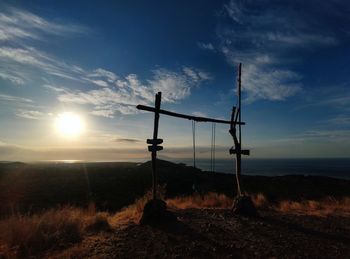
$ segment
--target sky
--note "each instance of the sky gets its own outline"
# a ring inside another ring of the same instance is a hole
[[[136,104],[154,105],[154,93],[162,91],[162,108],[176,112],[229,120],[232,108],[236,103],[236,71],[238,63],[242,62],[242,120],[247,123],[242,128],[242,147],[251,149],[251,158],[350,157],[350,4],[347,0],[311,1],[288,0],[226,1],[130,1],[1,1],[0,9],[0,160],[13,160],[30,161],[71,159],[97,161],[141,160],[149,157],[145,140],[153,135],[153,114],[136,110]],[[192,157],[192,121],[160,116],[159,137],[164,139],[162,158],[177,159]],[[57,132],[57,118],[65,113],[76,114],[83,121],[84,129],[78,136],[68,138]],[[196,123],[197,158],[210,158],[211,123]],[[227,125],[216,125],[216,158],[230,158],[228,151],[233,144]]]

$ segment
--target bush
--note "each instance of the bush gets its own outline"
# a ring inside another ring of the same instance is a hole
[[[110,229],[107,213],[99,213],[67,206],[59,209],[51,209],[41,214],[29,215],[14,215],[6,219],[0,221],[0,240],[3,245],[2,249],[9,255],[20,257],[28,257],[45,251],[51,249],[60,249],[69,246],[82,240],[84,234],[90,231],[104,231]]]

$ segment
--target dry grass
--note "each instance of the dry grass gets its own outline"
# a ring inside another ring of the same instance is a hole
[[[174,208],[180,209],[193,208],[207,208],[211,207],[220,208],[228,208],[233,204],[233,200],[223,194],[209,193],[203,196],[203,197],[197,194],[190,196],[184,196],[166,200],[168,206]],[[117,226],[124,225],[130,223],[138,223],[142,215],[144,206],[152,197],[152,192],[148,191],[144,196],[136,200],[133,204],[128,206],[124,208],[113,216],[110,221],[112,226]],[[164,198],[165,186],[161,186],[160,189],[161,197]]]
[[[60,249],[81,241],[84,235],[93,232],[110,229],[108,221],[108,214],[94,211],[94,209],[85,210],[67,206],[59,209],[51,209],[41,214],[29,215],[14,215],[6,219],[0,221],[0,252],[7,257],[29,257],[43,252],[50,249]]]
[[[196,194],[189,196],[177,197],[172,199],[168,199],[167,201],[167,205],[171,207],[180,209],[195,208],[227,208],[231,206],[232,206],[233,202],[232,198],[230,198],[223,194],[220,194],[211,192],[209,193],[208,193],[203,196]]]
[[[285,213],[290,213],[306,215],[322,216],[335,215],[346,216],[350,216],[350,196],[339,200],[331,197],[326,198],[319,201],[313,200],[307,200],[299,202],[293,201],[282,201],[274,208],[278,211]]]
[[[286,200],[275,203],[270,203],[264,195],[260,193],[256,194],[250,194],[251,197],[256,207],[261,208],[268,208],[283,213],[288,213],[304,215],[325,216],[331,215],[350,216],[350,197],[341,199],[337,199],[330,197],[320,200],[307,200],[299,202],[295,201]],[[167,200],[168,206],[179,209],[196,208],[230,208],[233,203],[233,199],[223,194],[209,193],[203,196],[197,195],[179,197]]]
[[[3,256],[11,258],[20,257],[27,257],[41,255],[51,251],[75,247],[71,245],[79,242],[87,235],[101,231],[108,231],[113,227],[125,226],[129,223],[138,223],[143,211],[144,206],[151,197],[151,192],[148,192],[145,196],[135,201],[135,203],[123,209],[119,212],[113,215],[102,212],[96,212],[95,208],[93,204],[87,209],[81,209],[69,206],[56,209],[49,210],[40,214],[30,215],[14,215],[6,219],[0,220],[0,259]],[[350,197],[339,200],[330,197],[319,201],[311,200],[307,200],[300,202],[286,200],[273,204],[269,202],[263,194],[254,194],[250,195],[255,205],[260,208],[269,208],[282,213],[293,213],[303,215],[311,215],[320,216],[335,215],[350,216]],[[195,195],[175,198],[167,200],[168,206],[176,209],[199,208],[230,208],[233,203],[233,199],[223,194],[213,193],[209,193],[203,196]],[[164,193],[165,187],[160,188],[162,193]],[[80,253],[78,247],[76,253]]]
[[[264,194],[260,193],[256,194],[252,194],[250,195],[256,207],[260,208],[265,207],[269,207],[269,203],[267,199]]]
[[[175,208],[181,209],[192,208],[228,208],[232,207],[233,203],[233,198],[227,196],[223,194],[213,193],[215,192],[210,192],[202,196],[197,194],[190,196],[177,197],[172,199],[168,199],[167,202],[168,206]],[[262,207],[267,205],[268,203],[264,195],[259,193],[260,194],[254,194],[250,195],[254,203],[258,207]]]
[[[112,216],[110,220],[111,225],[115,227],[118,226],[124,225],[129,223],[133,223],[138,224],[142,215],[144,206],[152,197],[152,192],[150,189],[144,196],[138,199],[132,204],[124,208],[119,212]],[[158,188],[158,194],[163,200],[166,192],[166,185],[159,185]]]
[[[143,209],[145,205],[151,198],[150,192],[146,194],[146,195],[136,200],[133,204],[128,206],[124,208],[119,212],[112,216],[110,221],[111,225],[115,227],[117,226],[124,225],[130,223],[138,223],[142,215]]]
[[[226,208],[232,205],[233,201],[232,199],[222,194],[213,193],[209,193],[201,197],[200,195],[184,196],[166,200],[168,206],[174,208],[180,209],[193,208],[207,208],[211,207],[222,208]],[[130,223],[138,223],[142,215],[144,206],[152,197],[152,192],[148,191],[144,196],[138,199],[132,204],[124,208],[119,212],[112,216],[110,220],[111,225],[115,227],[123,225]],[[161,186],[160,189],[161,197],[164,198],[165,186]]]

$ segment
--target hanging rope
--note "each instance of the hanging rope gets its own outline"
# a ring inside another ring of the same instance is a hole
[[[195,169],[196,167],[196,153],[195,138],[195,123],[197,122],[193,121],[192,122],[192,129],[193,145],[193,165]]]
[[[211,152],[210,167],[210,171],[213,172],[213,127],[212,125],[211,138],[211,146],[210,150]]]
[[[214,172],[215,172],[215,138],[216,124],[214,123],[212,123],[211,141],[211,171]]]
[[[216,137],[216,123],[213,123],[213,129],[214,127],[213,134],[213,172],[215,172],[215,168],[216,162],[215,153]]]

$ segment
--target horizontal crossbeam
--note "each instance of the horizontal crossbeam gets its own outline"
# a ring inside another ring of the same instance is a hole
[[[230,155],[231,154],[238,154],[236,153],[240,154],[239,153],[243,155],[248,155],[248,156],[250,155],[250,151],[248,150],[238,150],[233,147],[229,150]]]
[[[194,116],[183,114],[173,112],[165,110],[160,109],[158,113],[174,117],[186,119],[191,120],[198,122],[212,122],[226,124],[231,124],[231,121],[215,119],[203,117]],[[153,107],[152,107],[141,105],[137,105],[137,109],[151,112],[155,112],[157,110]],[[236,122],[236,124],[241,125],[245,125],[245,123],[243,122]]]
[[[163,139],[154,139],[156,140],[152,139],[147,139],[146,143],[149,144],[154,144],[158,145],[163,143]]]
[[[150,152],[154,152],[163,150],[163,146],[151,145],[149,146],[148,147],[148,151]]]

